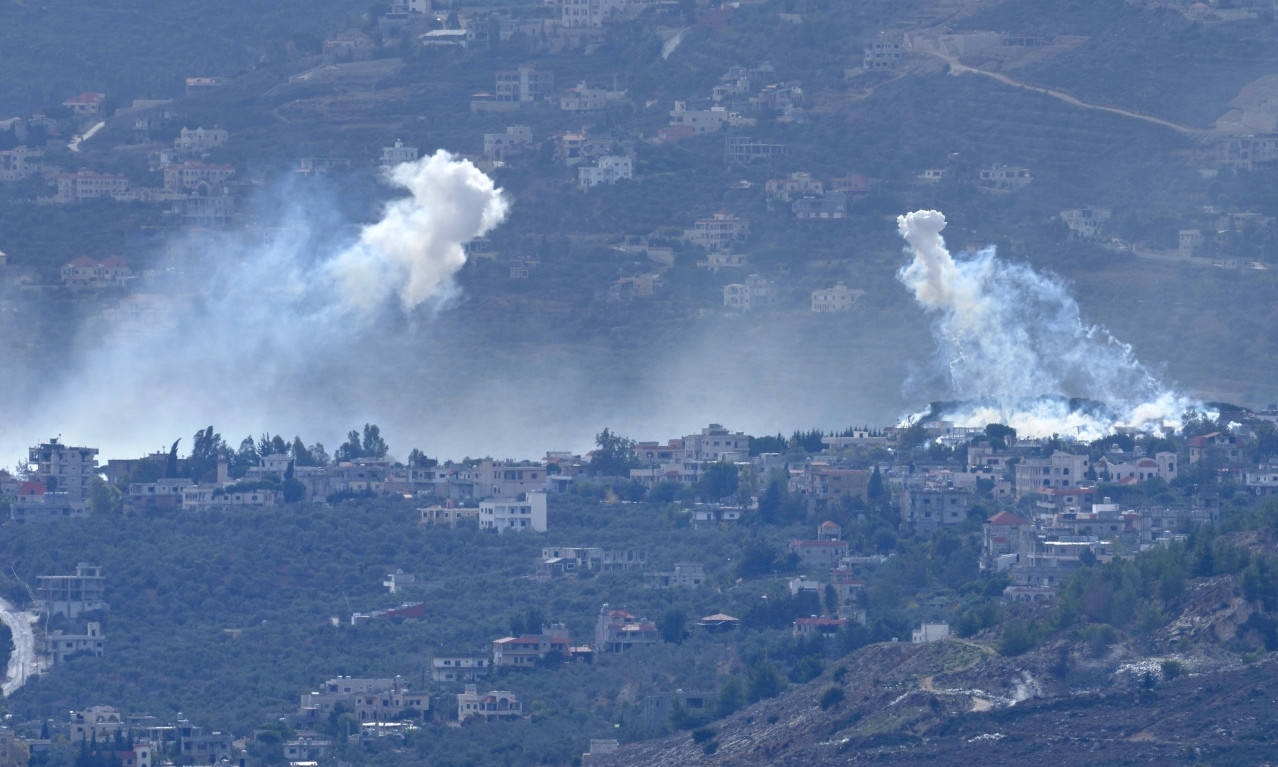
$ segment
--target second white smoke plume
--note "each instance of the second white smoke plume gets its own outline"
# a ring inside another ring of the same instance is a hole
[[[1196,402],[1169,389],[1133,355],[1131,348],[1113,338],[1104,328],[1083,322],[1077,303],[1059,281],[1025,266],[1000,261],[991,247],[957,261],[947,249],[941,234],[947,222],[939,211],[920,210],[898,217],[898,227],[914,259],[897,274],[923,307],[935,313],[934,331],[952,388],[952,396],[967,403],[946,417],[971,427],[1001,421],[1027,436],[1059,435],[1094,440],[1122,425],[1157,431],[1164,423],[1175,426]],[[1103,403],[1103,407],[1079,407],[1069,399]]]

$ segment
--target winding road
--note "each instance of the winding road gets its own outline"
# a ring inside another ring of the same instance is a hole
[[[31,617],[28,613],[18,611],[6,600],[0,598],[0,620],[9,627],[13,638],[14,650],[9,660],[6,679],[0,687],[6,698],[22,686],[30,674],[36,673],[34,632],[32,628]]]
[[[1129,110],[1086,102],[1067,93],[1055,89],[1033,85],[1017,80],[1000,73],[981,69],[961,63],[956,56],[950,53],[942,42],[923,39],[914,44],[913,49],[940,59],[950,67],[950,73],[956,75],[967,73],[976,74],[991,78],[1006,85],[1044,94],[1079,108],[1105,112],[1161,126],[1194,138],[1201,138],[1209,132],[1203,130],[1181,125],[1149,115]]]

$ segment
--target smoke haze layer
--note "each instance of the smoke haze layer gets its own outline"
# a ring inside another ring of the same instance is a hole
[[[948,252],[941,234],[947,223],[940,211],[920,210],[898,217],[898,229],[914,259],[898,272],[898,278],[933,317],[938,359],[951,386],[950,396],[968,403],[946,417],[969,427],[994,422],[1010,425],[1026,436],[1068,436],[1094,440],[1122,426],[1157,431],[1164,423],[1174,427],[1197,402],[1170,389],[1136,359],[1129,345],[1117,341],[1102,327],[1083,322],[1078,305],[1062,283],[1025,265],[1001,262],[992,246],[958,261]],[[1104,407],[1079,408],[1068,401],[1072,398],[1099,401]]]
[[[84,323],[78,336],[61,341],[57,352],[5,373],[0,409],[7,423],[0,445],[7,464],[26,456],[27,446],[59,434],[67,443],[99,447],[104,457],[134,456],[167,448],[179,436],[186,453],[193,432],[211,424],[233,447],[241,438],[270,432],[336,447],[350,429],[377,423],[396,457],[404,458],[413,447],[443,458],[478,456],[538,458],[548,449],[587,451],[604,426],[631,438],[667,440],[715,422],[753,434],[880,423],[906,406],[898,387],[907,363],[894,351],[922,344],[927,327],[908,314],[888,327],[869,328],[851,316],[645,315],[644,333],[611,321],[622,308],[596,302],[583,311],[609,321],[563,323],[558,311],[538,314],[541,287],[526,291],[531,300],[477,290],[468,296],[453,281],[466,260],[462,244],[502,222],[508,199],[474,166],[440,153],[389,174],[401,194],[384,206],[370,207],[363,192],[322,179],[285,182],[244,204],[257,226],[239,232],[193,233],[167,242],[163,275]],[[19,314],[4,327],[10,334],[41,333],[36,323]],[[594,290],[586,280],[568,290]]]

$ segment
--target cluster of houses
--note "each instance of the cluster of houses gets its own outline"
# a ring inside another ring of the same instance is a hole
[[[0,728],[0,748],[5,766],[19,767],[49,759],[55,741],[64,739],[81,748],[85,757],[125,767],[158,767],[164,764],[221,764],[241,763],[246,753],[244,740],[235,741],[229,733],[211,731],[186,719],[166,721],[148,714],[124,714],[108,704],[68,711],[67,720],[34,723],[42,738],[17,738],[9,728]]]

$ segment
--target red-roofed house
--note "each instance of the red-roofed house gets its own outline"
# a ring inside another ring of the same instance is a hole
[[[1031,523],[1007,511],[1002,511],[987,520],[984,525],[983,536],[983,544],[985,555],[992,559],[1005,554],[1019,553],[1024,545],[1029,542],[1032,531]]]
[[[821,617],[812,617],[795,619],[793,626],[793,636],[797,638],[816,636],[828,637],[836,635],[843,626],[847,624],[848,620],[843,618]]]
[[[507,667],[516,668],[532,668],[552,653],[558,653],[565,659],[572,657],[573,649],[567,631],[562,624],[555,624],[542,630],[541,634],[502,638],[493,641],[493,666],[497,668]]]
[[[85,92],[64,101],[62,105],[72,110],[76,116],[94,116],[100,114],[105,100],[105,93]]]

